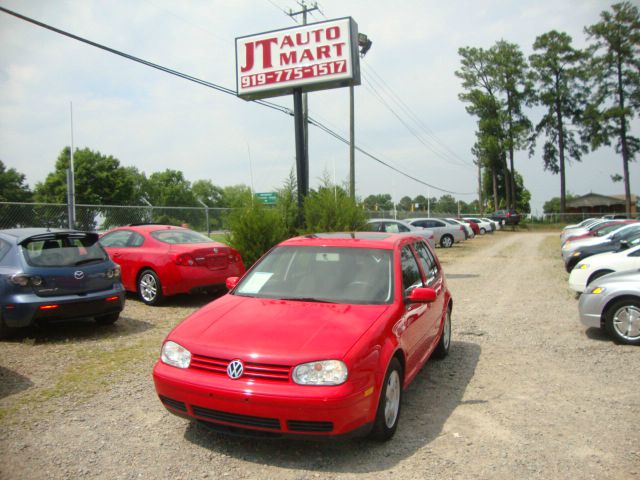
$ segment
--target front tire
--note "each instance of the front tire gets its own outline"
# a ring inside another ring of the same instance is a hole
[[[450,235],[443,235],[440,240],[440,246],[443,248],[450,248],[453,246],[454,240],[452,236]]]
[[[393,436],[397,428],[400,416],[400,409],[402,397],[402,368],[398,359],[394,357],[389,364],[383,384],[373,428],[369,436],[372,439],[378,441],[389,441]]]
[[[480,228],[480,234],[483,235],[487,232],[486,231],[485,228]]]
[[[631,345],[640,345],[640,299],[628,298],[617,301],[608,308],[605,317],[605,329],[616,343]]]
[[[159,278],[153,270],[149,269],[145,269],[140,273],[138,280],[138,292],[142,301],[148,305],[157,305],[161,303],[163,299],[162,286]]]

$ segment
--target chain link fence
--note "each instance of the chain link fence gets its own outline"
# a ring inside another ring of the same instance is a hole
[[[180,207],[128,206],[106,205],[91,205],[77,204],[75,211],[75,228],[90,231],[103,231],[114,227],[138,223],[153,223],[179,225],[188,225],[191,229],[202,232],[220,231],[224,229],[226,217],[233,210],[226,208]],[[0,202],[0,229],[27,227],[60,228],[69,228],[68,204]]]

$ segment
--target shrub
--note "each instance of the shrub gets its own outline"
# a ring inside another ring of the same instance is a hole
[[[364,212],[342,187],[334,185],[325,177],[322,186],[316,191],[311,191],[304,202],[305,225],[304,232],[309,233],[344,231],[353,231],[362,230],[366,223],[366,218]]]

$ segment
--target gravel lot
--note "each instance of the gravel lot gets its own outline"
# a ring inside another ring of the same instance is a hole
[[[164,336],[179,320],[212,298],[201,296],[175,298],[162,307],[150,308],[130,297],[121,321],[111,327],[96,328],[93,322],[64,324],[35,330],[22,337],[0,343],[0,479],[88,478],[123,479],[272,478],[277,479],[354,478],[511,478],[640,478],[640,434],[636,423],[640,412],[640,391],[637,378],[640,348],[613,344],[599,330],[582,328],[577,318],[577,302],[569,289],[559,252],[558,232],[497,232],[446,250],[438,249],[454,297],[452,350],[447,360],[429,362],[405,394],[399,429],[393,440],[383,445],[363,440],[335,443],[248,440],[221,436],[167,413],[155,396],[150,373]]]

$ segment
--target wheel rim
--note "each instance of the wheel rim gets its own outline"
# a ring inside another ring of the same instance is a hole
[[[156,280],[152,274],[146,273],[141,277],[140,282],[140,293],[142,297],[145,301],[153,301],[157,294],[157,284]]]
[[[443,241],[443,247],[447,248],[451,247],[452,243],[451,238],[447,236],[448,237],[444,237],[442,243]]]
[[[397,419],[400,403],[400,378],[397,370],[393,370],[389,376],[386,387],[385,404],[384,410],[385,416],[385,423],[388,428],[392,428],[394,425]]]
[[[614,315],[613,320],[613,325],[617,334],[624,339],[634,341],[640,339],[640,308],[633,305],[627,305],[617,310]]]
[[[447,310],[444,321],[443,332],[442,337],[443,335],[443,342],[444,348],[448,350],[449,348],[451,336],[451,329],[450,314]]]

